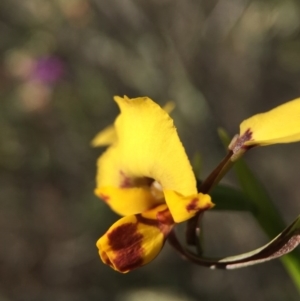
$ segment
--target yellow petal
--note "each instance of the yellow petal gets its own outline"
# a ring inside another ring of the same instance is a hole
[[[240,137],[247,136],[243,145],[268,145],[278,143],[287,143],[300,141],[300,97],[277,107],[267,112],[256,115],[242,122],[240,126]]]
[[[149,187],[120,188],[111,186],[106,186],[95,189],[95,194],[102,199],[118,214],[124,216],[131,215],[143,212],[163,202],[163,200],[154,198]]]
[[[145,177],[153,179],[160,183],[164,189],[173,190],[183,195],[191,195],[196,194],[196,181],[190,164],[184,149],[180,141],[172,120],[166,112],[150,99],[146,97],[142,97],[133,99],[114,97],[121,110],[121,114],[115,124],[118,138],[118,145],[111,146],[98,161],[97,187],[108,186],[120,187],[120,172],[128,178],[141,178]]]
[[[137,216],[132,215],[124,217],[119,220],[114,224],[109,229],[97,242],[97,246],[99,250],[99,254],[103,262],[107,264],[117,271],[124,273],[128,272],[136,268],[146,264],[153,260],[158,254],[162,248],[166,237],[174,225],[169,225],[167,233],[163,233],[161,230],[159,221],[155,222],[147,219],[139,215]],[[154,213],[159,213],[160,207],[153,209]]]
[[[117,140],[117,136],[116,132],[115,127],[114,125],[110,125],[104,129],[95,136],[91,142],[91,146],[94,147],[98,147],[110,145],[116,142]]]
[[[193,217],[197,213],[211,208],[215,205],[211,201],[211,199],[209,195],[201,193],[189,196],[183,196],[177,192],[168,190],[164,190],[165,199],[169,209],[175,222],[178,223],[185,221]]]
[[[99,147],[111,145],[117,141],[117,135],[116,131],[115,126],[114,124],[108,126],[97,134],[93,139],[91,142],[91,146],[94,147]],[[169,101],[164,105],[163,110],[167,112],[167,113],[171,113],[174,109],[175,107],[175,103],[171,101]]]
[[[169,210],[166,204],[161,204],[152,209],[145,211],[142,214],[141,212],[141,216],[147,219],[153,220],[157,220],[159,218],[157,217],[158,213],[159,213],[163,212],[167,210],[167,211]],[[171,222],[174,223],[174,221]]]

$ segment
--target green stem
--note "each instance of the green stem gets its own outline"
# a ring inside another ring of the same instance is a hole
[[[229,151],[222,161],[219,164],[205,180],[200,186],[199,188],[199,192],[205,193],[209,193],[215,185],[219,183],[219,182],[229,170],[233,165],[234,163],[231,159],[233,152]]]

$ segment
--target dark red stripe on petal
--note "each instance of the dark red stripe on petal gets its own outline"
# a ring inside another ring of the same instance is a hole
[[[103,194],[99,194],[99,196],[104,202],[108,202],[110,198],[109,196]]]
[[[211,204],[207,204],[204,206],[199,208],[198,205],[198,200],[199,199],[196,198],[192,199],[190,203],[186,206],[187,211],[189,212],[193,211],[198,213],[196,214],[199,215],[200,213],[212,208],[214,206]],[[195,224],[190,224],[193,225]]]
[[[126,176],[124,172],[120,170],[120,188],[130,188],[134,186],[131,178],[127,176]]]
[[[244,143],[253,139],[252,138],[253,133],[250,129],[247,129],[245,133],[239,137],[237,139],[232,147],[232,150],[234,154],[240,151],[240,149],[249,149],[255,146],[245,146]]]
[[[166,209],[162,211],[161,211],[156,214],[156,219],[152,219],[146,218],[141,215],[140,214],[136,216],[138,222],[149,226],[157,227],[164,235],[166,237],[169,233],[173,227],[175,223],[169,210],[170,209]]]
[[[126,272],[142,265],[143,261],[142,255],[143,253],[142,243],[143,235],[139,233],[137,228],[137,224],[131,223],[126,223],[116,228],[108,234],[109,243],[116,256],[113,260],[116,269],[122,272]]]
[[[168,208],[162,211],[158,212],[156,216],[159,223],[166,225],[173,225],[175,223],[171,214]]]
[[[166,209],[157,213],[157,219],[159,223],[159,227],[162,233],[164,234],[165,238],[166,238],[172,229],[175,223],[169,209]]]
[[[190,203],[186,206],[187,211],[189,212],[194,211],[198,209],[197,205],[198,203],[198,198],[193,198],[195,199],[192,199]]]

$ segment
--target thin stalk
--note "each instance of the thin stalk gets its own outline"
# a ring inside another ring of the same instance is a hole
[[[232,167],[234,163],[231,159],[233,155],[233,151],[229,151],[227,154],[214,170],[211,173],[202,183],[199,188],[198,187],[199,192],[205,193],[209,193],[215,185],[219,183],[219,182],[228,171]],[[186,242],[190,245],[198,246],[197,247],[200,252],[199,243],[200,227],[199,225],[202,214],[198,214],[187,222],[186,235]]]

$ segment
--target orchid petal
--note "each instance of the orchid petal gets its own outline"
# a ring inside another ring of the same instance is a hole
[[[122,273],[126,273],[138,267],[145,265],[154,259],[160,252],[164,244],[166,237],[173,227],[173,223],[168,219],[156,219],[156,216],[165,215],[167,209],[166,204],[155,208],[144,214],[149,218],[147,218],[141,215],[134,215],[123,217],[111,226],[107,232],[97,241],[97,246],[99,250],[99,254],[103,262],[107,264],[117,271]]]
[[[255,115],[243,121],[240,126],[240,137],[247,136],[244,143],[245,146],[258,145],[267,145],[279,143],[287,143],[300,141],[300,98],[290,101],[275,108],[267,112]]]

